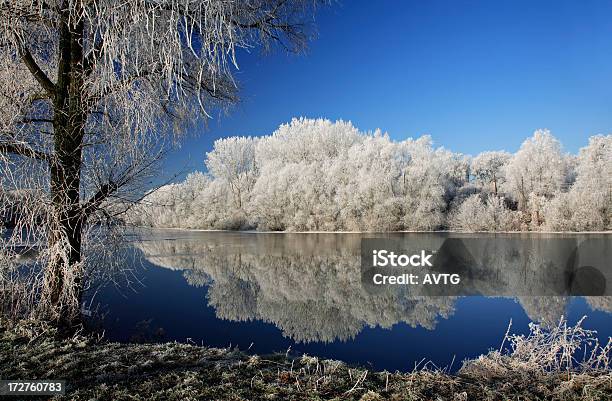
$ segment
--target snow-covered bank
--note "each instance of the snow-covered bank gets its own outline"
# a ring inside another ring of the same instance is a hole
[[[184,228],[168,227],[137,227],[137,229],[146,230],[167,230],[191,232],[214,232],[237,233],[268,234],[376,234],[411,233],[422,234],[439,233],[462,234],[468,235],[475,234],[484,234],[488,235],[503,234],[518,234],[533,235],[546,234],[589,235],[593,234],[604,235],[612,235],[612,230],[602,231],[471,231],[449,230],[408,230],[386,231],[344,231],[340,230],[330,231],[291,231],[251,230],[206,229]]]
[[[601,348],[586,360],[582,356],[569,367],[563,358],[581,352],[582,344],[590,338],[580,327],[564,327],[557,331],[540,331],[536,326],[528,338],[507,336],[505,341],[510,347],[508,352],[494,351],[464,363],[458,374],[422,362],[410,373],[374,371],[336,361],[307,356],[290,357],[285,354],[263,356],[249,355],[234,349],[217,349],[177,343],[151,344],[131,344],[109,343],[90,336],[79,335],[62,339],[55,336],[53,330],[45,326],[22,323],[11,327],[0,325],[0,376],[6,379],[66,379],[66,394],[53,399],[80,400],[101,399],[124,400],[194,400],[199,399],[232,400],[262,399],[323,400],[339,399],[369,401],[388,399],[431,400],[507,400],[530,399],[595,401],[612,398],[612,374],[607,360],[609,349]]]

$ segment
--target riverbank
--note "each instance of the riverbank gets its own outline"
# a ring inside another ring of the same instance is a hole
[[[66,379],[68,392],[65,397],[54,399],[87,400],[95,399],[122,400],[325,400],[337,399],[360,400],[492,400],[587,400],[597,401],[612,399],[612,373],[608,366],[579,371],[549,370],[513,355],[504,355],[494,352],[467,363],[454,375],[426,366],[412,373],[379,372],[350,366],[341,362],[306,356],[291,358],[283,354],[252,356],[237,350],[209,348],[179,343],[151,344],[124,344],[107,342],[91,336],[77,335],[70,338],[58,338],[53,329],[24,323],[9,328],[5,325],[0,326],[0,377],[5,378],[34,379]],[[538,359],[544,359],[532,350],[530,354]],[[545,344],[546,349],[553,344]]]
[[[324,231],[320,230],[306,231],[277,231],[250,229],[243,230],[239,229],[234,230],[228,229],[203,229],[191,228],[169,227],[158,227],[136,226],[132,229],[139,230],[159,230],[198,232],[216,232],[239,233],[272,234],[378,234],[382,235],[389,234],[429,234],[433,233],[442,234],[462,234],[466,235],[477,234],[545,234],[590,235],[594,234],[605,235],[612,235],[612,230],[600,231],[500,231],[471,231],[449,230],[406,230],[384,231],[344,231],[332,230]]]

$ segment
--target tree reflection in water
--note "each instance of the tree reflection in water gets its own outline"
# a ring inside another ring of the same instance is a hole
[[[234,321],[260,320],[274,324],[288,337],[297,342],[327,342],[352,340],[365,326],[388,328],[401,321],[411,326],[434,329],[439,318],[449,318],[453,313],[458,296],[415,295],[408,286],[385,287],[382,291],[370,292],[362,284],[360,257],[360,242],[363,234],[267,234],[211,232],[184,234],[174,232],[147,236],[135,245],[150,263],[165,268],[182,271],[190,286],[208,286],[208,303],[215,311],[218,318]],[[524,242],[501,239],[491,236],[480,238],[477,246],[471,246],[478,264],[470,274],[472,279],[467,285],[471,293],[512,295],[520,303],[531,320],[545,323],[558,321],[565,313],[570,297],[565,295],[555,296],[533,296],[524,294],[551,294],[551,288],[562,286],[563,270],[552,268],[546,260],[545,246],[540,245],[541,238],[532,237],[533,246],[525,246]],[[446,236],[434,234],[404,235],[417,247],[438,249]],[[612,297],[585,297],[594,310],[612,311]]]

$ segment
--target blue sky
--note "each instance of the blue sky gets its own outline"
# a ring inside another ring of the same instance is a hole
[[[437,145],[468,154],[500,149],[515,151],[536,128],[549,128],[562,142],[566,150],[573,153],[586,144],[589,135],[612,132],[612,1],[349,1],[345,1],[320,9],[316,16],[318,36],[305,55],[288,55],[280,50],[265,56],[256,51],[239,58],[240,70],[236,75],[241,85],[242,101],[227,116],[215,117],[207,129],[201,128],[167,159],[165,173],[203,169],[204,156],[216,138],[237,135],[262,135],[271,133],[280,124],[298,116],[351,120],[360,130],[382,129],[398,140],[430,133]]]

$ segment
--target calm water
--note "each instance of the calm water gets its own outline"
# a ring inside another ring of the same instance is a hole
[[[384,237],[380,234],[305,234],[155,231],[140,235],[134,245],[132,266],[141,283],[133,283],[131,289],[107,285],[96,294],[94,301],[106,318],[100,323],[109,339],[123,341],[189,341],[216,347],[234,346],[257,353],[284,352],[290,349],[292,353],[315,355],[388,370],[411,370],[421,359],[430,360],[437,365],[459,367],[460,361],[498,347],[511,319],[514,332],[527,332],[529,321],[555,322],[564,314],[571,323],[587,314],[585,327],[598,330],[601,339],[612,336],[612,297],[525,296],[412,296],[402,286],[375,293],[363,287],[360,266],[360,245],[362,237]],[[517,238],[538,244],[554,235],[472,235],[490,244],[480,251],[488,263],[486,279],[481,279],[477,291],[486,294],[495,293],[491,289],[503,288],[500,293],[523,294],[545,290],[551,285],[546,278],[556,275],[549,270],[542,275],[536,247],[529,252],[513,248]],[[386,234],[390,238],[402,238],[434,249],[446,238],[447,233],[413,234]],[[612,248],[612,235],[573,236],[564,235],[557,237],[579,241],[597,237],[607,256]]]

